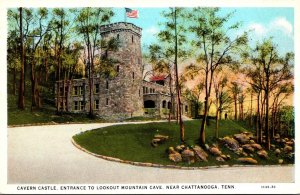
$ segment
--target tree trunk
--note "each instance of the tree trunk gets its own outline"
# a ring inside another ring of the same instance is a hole
[[[16,75],[17,73],[16,68],[14,65],[13,74],[13,94],[16,95],[17,95],[16,88]]]
[[[253,98],[252,97],[253,95],[251,91],[250,100],[250,126],[252,129],[253,121],[252,111],[253,107],[252,104]]]
[[[218,138],[218,134],[219,124],[219,110],[218,105],[219,107],[218,102],[218,98],[216,101],[216,120],[215,118],[216,122],[215,137]]]
[[[31,110],[32,112],[35,108],[36,110],[37,105],[36,98],[36,85],[35,70],[35,64],[34,55],[34,51],[31,52],[33,52],[32,56],[31,69],[31,91],[32,101]]]
[[[265,96],[262,96],[265,94],[261,94],[261,104],[260,108],[261,106],[260,117],[260,122],[259,126],[260,130],[260,134],[261,144],[263,141],[263,135],[264,123],[265,125],[264,121],[265,105]],[[264,133],[266,133],[265,131]]]
[[[257,97],[257,106],[256,121],[256,135],[257,139],[256,141],[257,143],[261,143],[260,134],[260,124],[259,126],[260,122],[260,92],[258,92]]]
[[[24,95],[25,87],[25,78],[24,69],[25,63],[24,54],[23,37],[22,19],[22,7],[19,8],[20,16],[20,53],[21,65],[20,78],[19,89],[18,106],[19,109],[24,110],[25,106],[25,99]]]
[[[234,108],[235,112],[234,119],[237,120],[237,97],[238,96],[234,95]]]
[[[179,117],[180,135],[180,139],[181,143],[184,143],[184,128],[181,113],[181,101],[180,97],[181,93],[180,92],[178,70],[178,61],[177,57],[178,53],[178,45],[177,40],[178,42],[177,31],[177,16],[176,14],[177,8],[175,8],[174,13],[174,20],[175,28],[174,26],[175,32],[175,57],[174,61],[176,77],[176,80],[177,96],[178,109]]]
[[[266,85],[265,96],[266,100],[265,119],[265,125],[266,139],[267,149],[270,150],[270,137],[269,120],[269,75],[267,72],[266,77]]]
[[[204,108],[204,116],[203,114],[202,120],[200,132],[200,140],[199,140],[201,145],[203,146],[205,143],[205,134],[206,124],[208,109],[208,97],[205,97]]]
[[[172,100],[173,96],[172,89],[172,79],[171,70],[169,70],[170,72],[169,77],[170,75],[170,79],[169,88],[171,99],[171,106],[172,104]],[[169,110],[168,122],[170,123],[171,119],[171,115],[172,105],[171,108]],[[167,105],[167,109],[169,105],[169,104],[168,102]]]

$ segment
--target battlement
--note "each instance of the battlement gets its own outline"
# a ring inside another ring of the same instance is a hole
[[[105,25],[100,26],[100,30],[101,34],[104,34],[112,32],[127,31],[131,31],[139,36],[141,36],[142,28],[139,27],[131,23],[123,22],[116,22],[118,23],[113,23]]]

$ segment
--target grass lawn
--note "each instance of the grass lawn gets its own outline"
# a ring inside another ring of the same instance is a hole
[[[147,162],[168,165],[195,166],[205,166],[227,164],[240,164],[236,159],[240,157],[225,147],[220,147],[224,155],[225,154],[230,154],[232,158],[228,161],[224,162],[220,162],[216,161],[214,156],[209,155],[208,162],[199,162],[189,165],[186,163],[174,163],[169,160],[167,150],[171,146],[176,147],[179,143],[179,127],[175,122],[169,123],[165,122],[163,123],[133,124],[111,126],[99,129],[89,131],[73,136],[74,140],[80,145],[93,153],[119,158],[125,160],[140,162]],[[199,135],[200,120],[194,120],[184,122],[185,128],[185,139],[187,145],[194,145]],[[222,137],[245,131],[245,129],[234,122],[230,120],[222,120],[220,124],[219,136]],[[153,136],[158,133],[164,135],[168,135],[169,139],[163,144],[155,148],[151,146],[151,141]],[[217,140],[213,138],[215,122],[211,120],[206,132],[207,142],[210,145],[217,142]],[[258,162],[258,164],[277,164],[278,158],[271,152],[269,152],[270,160],[261,160],[254,152],[254,157]]]
[[[25,104],[25,108],[24,110],[20,110],[18,109],[16,104],[17,100],[17,96],[12,95],[8,93],[8,125],[18,125],[27,124],[46,123],[55,122],[55,123],[78,122],[86,123],[97,122],[104,122],[104,120],[102,119],[91,119],[85,114],[77,114],[65,113],[61,115],[56,115],[56,111],[55,107],[47,104],[43,104],[43,106],[40,110],[31,111],[30,108],[31,103],[29,98],[26,98]]]

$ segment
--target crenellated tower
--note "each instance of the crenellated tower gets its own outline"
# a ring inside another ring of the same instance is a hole
[[[99,97],[99,107],[98,111],[100,116],[113,116],[119,118],[143,115],[143,94],[141,90],[142,88],[142,64],[141,41],[142,29],[131,23],[119,22],[106,25],[100,27],[101,38],[107,41],[112,38],[118,39],[119,47],[117,51],[110,51],[105,54],[118,62],[114,66],[117,75],[112,79],[106,78],[99,79],[99,96],[96,95],[95,98]]]

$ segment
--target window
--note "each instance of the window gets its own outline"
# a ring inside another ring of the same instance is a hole
[[[84,110],[85,105],[83,101],[74,101],[74,103],[73,107],[75,111]]]
[[[109,87],[109,84],[107,79],[106,81],[106,89],[110,88]]]
[[[99,100],[95,100],[94,103],[94,108],[95,110],[99,110]]]
[[[132,43],[134,43],[134,38],[132,34]]]
[[[79,87],[75,86],[73,88],[73,95],[78,95],[78,88]]]
[[[121,35],[117,34],[117,40],[119,40],[120,36]]]
[[[133,81],[135,79],[135,75],[133,71],[132,73],[132,75]]]
[[[139,91],[139,98],[141,96],[140,92],[140,88]]]
[[[63,110],[63,103],[65,102],[60,102],[59,106],[59,110]]]
[[[59,91],[60,89],[59,94],[61,96],[63,96],[63,87],[60,87]]]
[[[119,72],[119,66],[117,66],[117,70],[116,70],[118,74]]]
[[[100,88],[99,84],[95,84],[94,87],[94,93],[97,94],[99,93],[100,89]]]
[[[73,95],[78,96],[78,95],[82,95],[83,93],[83,87],[81,86],[74,86],[73,89]]]
[[[162,103],[162,108],[166,108],[166,102],[165,99]]]
[[[171,109],[171,104],[172,106],[171,102],[168,102],[168,109]]]
[[[85,106],[83,101],[78,102],[80,103],[80,110],[84,110],[84,106]]]
[[[74,110],[79,110],[79,102],[78,101],[74,101]]]
[[[109,100],[110,99],[106,98],[106,106],[108,106]]]
[[[78,86],[79,88],[79,95],[82,95],[83,93],[83,87],[82,86]]]
[[[68,94],[68,86],[65,86],[65,95],[63,96],[67,96]]]

